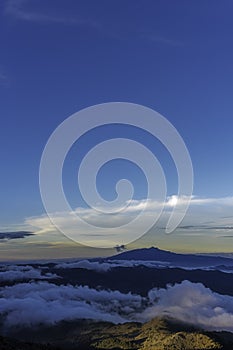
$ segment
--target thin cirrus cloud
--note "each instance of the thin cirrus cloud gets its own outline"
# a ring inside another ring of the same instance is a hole
[[[30,7],[29,9],[27,5],[31,5],[28,0],[6,0],[5,7],[4,11],[5,15],[9,16],[15,19],[23,21],[43,23],[50,23],[72,25],[88,26],[93,27],[97,27],[98,23],[93,20],[77,18],[73,17],[68,17],[40,12],[35,11]]]
[[[42,10],[36,11],[32,6],[32,2],[29,2],[29,0],[6,0],[4,9],[5,15],[20,21],[40,23],[49,23],[78,26],[94,28],[95,29],[103,29],[103,23],[92,18],[82,18],[79,16],[75,17],[74,15],[70,16],[66,16],[52,13],[49,14]],[[142,40],[149,42],[172,47],[179,47],[184,46],[182,42],[172,38],[168,38],[163,35],[157,34],[151,32],[147,33],[141,33],[141,29],[135,28],[132,32],[133,36],[137,36]],[[120,38],[125,37],[126,33],[121,31],[118,24],[118,20],[113,25],[110,31],[108,30],[108,35],[110,35],[114,38]]]
[[[1,67],[0,68],[0,87],[9,87],[10,83],[10,79],[9,78]]]
[[[175,39],[168,38],[164,36],[153,34],[155,33],[145,33],[140,35],[141,38],[146,40],[152,43],[155,43],[173,47],[180,47],[184,46],[184,43]]]

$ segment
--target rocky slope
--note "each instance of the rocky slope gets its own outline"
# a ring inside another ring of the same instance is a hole
[[[77,323],[64,322],[49,329],[32,330],[29,337],[29,330],[26,330],[24,336],[20,333],[21,342],[0,337],[0,350],[66,350],[70,349],[75,350],[133,350],[215,350],[233,350],[233,334],[225,332],[206,332],[178,323],[173,320],[168,320],[156,318],[149,322],[144,324],[136,323],[130,323],[115,325],[109,323],[84,321]],[[22,337],[32,340],[34,339],[34,344],[24,343]]]

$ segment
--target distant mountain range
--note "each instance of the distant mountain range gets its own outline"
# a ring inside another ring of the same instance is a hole
[[[187,267],[206,267],[223,265],[224,266],[233,266],[233,259],[227,257],[213,256],[193,254],[180,254],[168,251],[165,251],[155,247],[145,248],[128,251],[123,252],[107,259],[110,260],[124,260],[151,261],[166,262],[176,267],[180,266]]]

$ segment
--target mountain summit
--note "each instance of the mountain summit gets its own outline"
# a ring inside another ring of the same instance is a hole
[[[174,266],[195,267],[220,266],[219,265],[229,266],[233,266],[233,259],[224,257],[203,255],[193,254],[186,254],[176,253],[168,251],[162,250],[156,247],[152,247],[150,248],[145,248],[132,250],[121,253],[111,257],[109,260],[131,260],[152,261],[165,262],[170,264]]]

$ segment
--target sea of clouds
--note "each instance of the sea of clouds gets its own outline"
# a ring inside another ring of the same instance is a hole
[[[153,289],[149,291],[147,297],[144,297],[130,293],[125,294],[118,291],[102,290],[93,289],[86,286],[57,285],[48,281],[20,283],[11,286],[7,286],[0,288],[0,313],[5,327],[41,325],[42,324],[52,325],[64,320],[68,321],[82,319],[88,319],[100,321],[108,321],[114,323],[121,323],[133,321],[145,322],[150,320],[157,316],[168,316],[184,322],[198,326],[210,330],[224,330],[233,332],[233,297],[219,294],[213,292],[202,284],[185,281],[181,283],[161,289]]]

